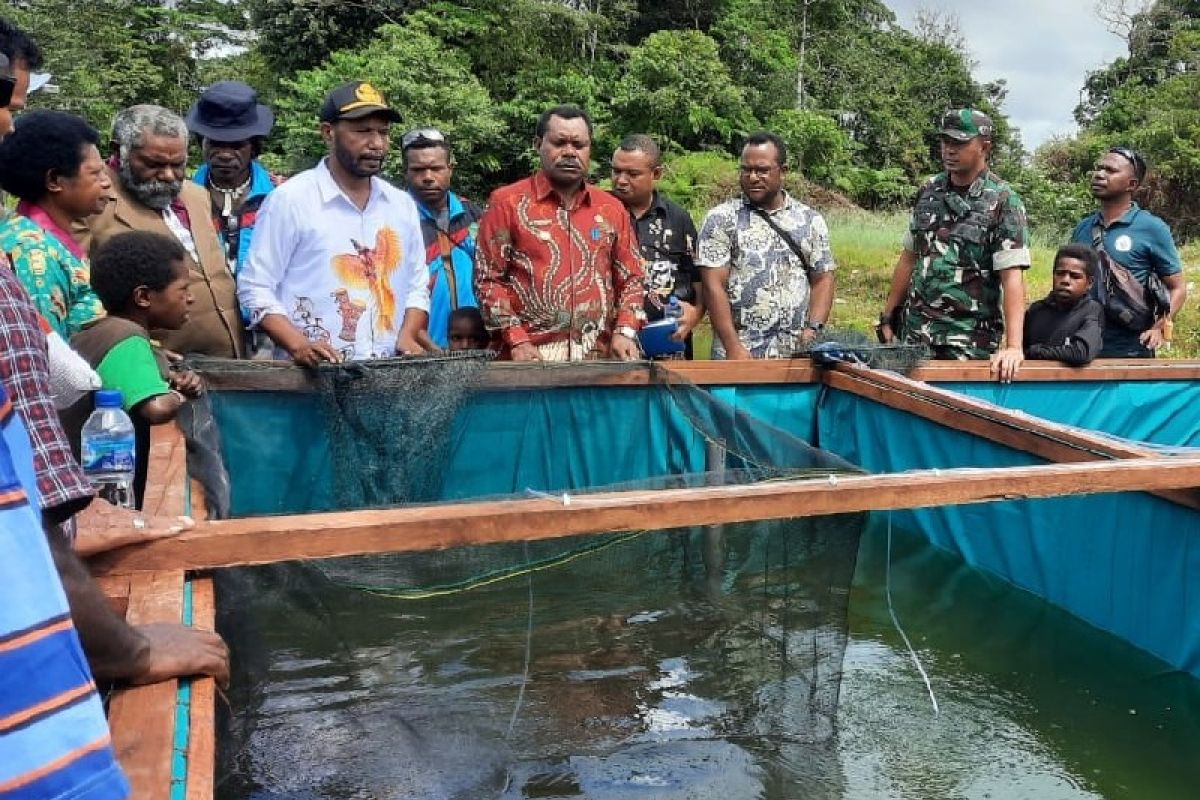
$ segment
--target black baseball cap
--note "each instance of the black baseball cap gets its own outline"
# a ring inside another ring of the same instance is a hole
[[[320,111],[320,121],[333,123],[342,120],[358,119],[373,115],[381,115],[391,122],[396,123],[401,121],[400,114],[388,106],[382,94],[372,84],[362,81],[353,81],[336,86],[325,98]]]

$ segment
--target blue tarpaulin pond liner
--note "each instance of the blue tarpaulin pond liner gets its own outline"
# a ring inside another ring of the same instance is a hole
[[[621,374],[639,369],[609,365],[595,368],[593,385],[500,387],[487,382],[456,400],[435,482],[422,475],[421,495],[404,499],[421,502],[518,495],[529,489],[545,493],[582,492],[604,487],[697,485],[712,480],[714,444],[730,445],[719,462],[727,480],[759,481],[816,470],[841,471],[854,464],[876,473],[925,468],[1018,466],[1040,462],[1027,454],[930,423],[846,393],[813,384],[697,387],[663,377],[622,385]],[[1189,614],[1189,577],[1200,573],[1195,544],[1197,512],[1140,492],[923,509],[891,515],[896,528],[922,532],[929,541],[1062,607],[1095,626],[1114,633],[1181,670],[1200,675],[1195,614]],[[212,400],[232,481],[234,515],[294,513],[340,507],[325,405],[316,392],[214,389]],[[595,592],[609,574],[635,572],[642,584],[661,580],[630,565],[658,564],[646,538],[619,542],[566,568],[594,571],[591,584],[572,571],[574,584]],[[352,576],[370,562],[362,559],[349,570],[329,572],[329,564],[305,572],[306,595],[319,612],[323,591],[358,591]],[[381,603],[394,601],[388,593],[415,576],[398,575],[393,562],[363,583]],[[522,777],[531,792],[553,789],[555,780],[580,780],[579,769],[562,775],[558,762],[541,765],[545,772]],[[1122,435],[1121,400],[1111,402],[1104,429]],[[518,591],[524,583],[555,579],[525,576],[518,570],[495,591]],[[674,546],[704,551],[702,532],[679,533]],[[501,561],[540,563],[543,556],[504,547]],[[418,585],[446,586],[447,576],[437,569],[415,575]],[[525,614],[498,614],[495,622],[520,634]],[[746,586],[747,571],[730,567],[728,587]],[[595,546],[604,536],[582,538],[556,553]],[[472,577],[484,559],[471,559],[454,575]],[[1156,428],[1145,416],[1149,403],[1133,412],[1143,431]],[[1048,390],[1044,384],[1028,398],[1031,409]],[[790,539],[777,528],[766,539],[778,543]],[[1010,400],[1027,387],[1012,386],[1003,399]],[[600,774],[623,767],[594,763]],[[838,455],[822,456],[809,440]],[[285,586],[302,579],[275,575]],[[727,754],[706,753],[721,764]],[[565,619],[567,636],[579,638]],[[560,796],[593,796],[582,790]],[[471,612],[486,615],[486,603]],[[762,647],[775,640],[763,633]]]

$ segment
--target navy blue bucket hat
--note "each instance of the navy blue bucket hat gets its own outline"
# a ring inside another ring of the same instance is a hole
[[[253,88],[239,81],[223,81],[214,84],[204,91],[185,117],[187,126],[192,133],[216,142],[235,142],[268,135],[274,123],[273,113],[269,107],[257,102],[257,94]]]

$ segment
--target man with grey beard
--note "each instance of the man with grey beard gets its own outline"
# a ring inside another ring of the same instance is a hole
[[[152,105],[137,105],[121,111],[114,120],[112,135],[112,155],[108,164],[115,198],[103,212],[86,220],[91,251],[119,233],[134,230],[150,231],[173,237],[185,248],[191,280],[190,289],[194,299],[190,319],[180,330],[151,332],[164,348],[177,352],[234,358],[242,353],[244,327],[237,302],[235,284],[219,239],[210,219],[210,201],[204,189],[185,179],[188,149],[188,131],[184,120],[167,109]]]

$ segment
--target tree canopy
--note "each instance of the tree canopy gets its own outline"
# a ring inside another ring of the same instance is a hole
[[[659,138],[673,159],[697,151],[731,159],[747,132],[773,127],[790,143],[795,167],[809,179],[847,193],[866,206],[904,202],[925,175],[937,169],[934,123],[949,106],[972,105],[992,113],[998,125],[1001,150],[1019,159],[1021,150],[1002,113],[1003,86],[976,82],[960,38],[929,24],[919,31],[904,30],[881,0],[475,0],[469,4],[424,0],[115,0],[100,4],[78,0],[10,1],[11,15],[45,46],[62,92],[38,101],[75,110],[105,130],[116,110],[133,102],[156,102],[183,112],[207,83],[226,78],[247,80],[277,109],[278,123],[266,151],[274,166],[299,170],[321,154],[315,115],[323,94],[339,81],[356,78],[374,81],[404,115],[405,125],[442,127],[455,145],[459,180],[476,193],[527,173],[534,163],[531,143],[536,116],[549,105],[576,102],[591,113],[597,132],[593,158],[602,165],[622,134],[643,131]]]

